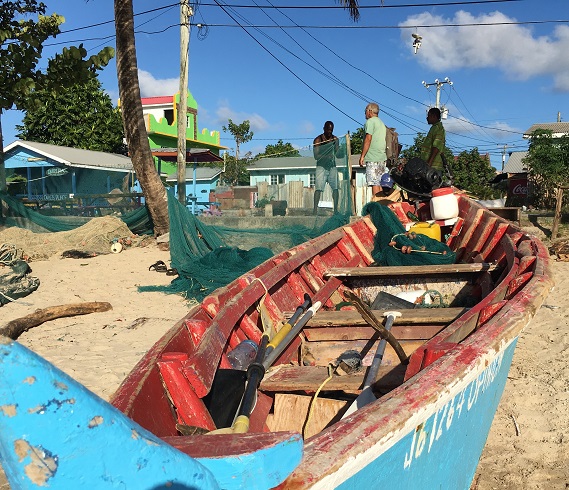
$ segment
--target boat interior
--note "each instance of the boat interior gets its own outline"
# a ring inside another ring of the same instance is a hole
[[[375,397],[379,399],[406,382],[439,358],[457,348],[464,339],[479,332],[506,303],[523,289],[534,273],[536,258],[531,240],[510,223],[465,199],[459,201],[460,217],[442,228],[447,245],[457,254],[456,263],[447,265],[373,267],[372,252],[376,228],[369,218],[364,218],[274,257],[227,286],[218,290],[193,309],[147,354],[115,394],[112,403],[144,427],[192,455],[212,450],[188,442],[193,434],[212,433],[231,426],[242,398],[248,372],[233,369],[229,354],[248,338],[259,345],[264,333],[269,337],[284,326],[308,294],[313,305],[320,301],[321,306],[261,377],[248,431],[253,434],[287,431],[301,433],[306,440],[341,420],[359,398],[389,321],[392,325],[379,366],[369,388]],[[403,220],[408,212],[403,203],[396,203],[392,209]]]

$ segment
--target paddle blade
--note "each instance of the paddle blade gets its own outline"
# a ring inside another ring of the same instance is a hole
[[[355,412],[366,405],[373,402],[377,400],[371,388],[372,387],[365,387],[355,400],[349,407],[342,417],[343,419]]]

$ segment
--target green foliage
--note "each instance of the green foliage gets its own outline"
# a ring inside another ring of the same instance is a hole
[[[365,136],[365,132],[363,127],[359,127],[355,132],[350,134],[350,146],[352,155],[361,154],[363,146],[363,141]]]
[[[59,26],[64,22],[64,18],[56,14],[45,16],[46,5],[34,0],[0,2],[0,86],[0,112],[12,108],[23,109],[37,103],[35,95],[38,91],[47,90],[57,91],[61,87],[87,80],[94,72],[105,66],[114,55],[114,51],[111,47],[104,48],[101,52],[85,60],[87,53],[83,46],[67,48],[48,61],[46,72],[37,69],[37,65],[42,56],[43,44],[48,38],[57,36],[60,32]],[[37,21],[29,18],[37,15]]]
[[[6,178],[8,186],[8,194],[14,196],[20,194],[24,194],[26,191],[27,178],[21,175],[15,173]]]
[[[414,157],[420,157],[421,153],[421,147],[426,137],[426,133],[417,133],[417,134],[412,145],[402,150],[400,157],[408,160]],[[453,167],[454,156],[452,152],[449,148],[445,146],[444,152],[447,162],[451,163]]]
[[[532,186],[532,196],[533,204],[542,207],[554,207],[555,189],[560,186],[566,186],[569,182],[569,136],[566,135],[555,139],[550,130],[536,130],[532,134],[527,156],[524,160],[529,172],[529,179],[538,185]]]
[[[478,149],[475,148],[469,151],[462,151],[452,163],[452,169],[454,176],[454,185],[481,199],[490,199],[498,197],[502,197],[500,191],[491,187],[489,183],[496,175],[495,169],[491,166],[488,158],[480,155]]]
[[[272,195],[270,198],[266,195],[262,198],[258,199],[255,204],[255,207],[258,208],[263,208],[272,201],[274,200],[274,197]]]
[[[453,182],[455,186],[481,199],[486,199],[502,197],[502,191],[493,188],[488,184],[495,176],[495,170],[490,164],[489,159],[480,155],[477,148],[467,151],[461,152],[456,159],[450,149],[445,145],[444,154],[448,163],[450,164],[454,178]],[[414,157],[420,157],[421,150],[421,146],[427,135],[423,133],[418,133],[412,145],[404,149],[401,153],[402,157],[408,160]]]
[[[225,132],[229,132],[234,138],[236,145],[236,150],[235,154],[238,161],[239,159],[239,149],[241,144],[250,141],[253,137],[254,133],[250,129],[250,124],[249,120],[245,120],[240,124],[236,124],[230,119],[228,119],[228,126],[222,126],[222,130]]]
[[[249,173],[246,168],[249,161],[248,153],[244,159],[238,159],[232,155],[226,155],[225,164],[225,170],[222,174],[222,180],[229,185],[249,185]]]
[[[268,157],[295,157],[300,156],[299,151],[293,147],[291,143],[285,143],[280,138],[277,143],[273,145],[267,145],[264,153],[257,154],[255,158]]]
[[[121,116],[118,108],[114,108],[111,100],[104,90],[94,74],[87,82],[78,84],[62,89],[56,94],[46,89],[36,92],[35,96],[38,103],[28,108],[23,120],[23,125],[17,125],[18,137],[26,140],[98,151],[126,154],[126,149],[123,143],[124,132]]]

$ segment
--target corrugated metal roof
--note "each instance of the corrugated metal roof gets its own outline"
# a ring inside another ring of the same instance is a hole
[[[529,129],[524,132],[524,138],[528,138],[535,130],[540,129],[551,130],[553,134],[557,136],[569,134],[569,122],[557,122],[553,123],[537,123],[532,125]]]
[[[527,156],[528,152],[512,152],[509,157],[504,166],[504,173],[522,173],[527,172],[527,165],[521,161]]]
[[[223,158],[215,154],[208,148],[188,148],[186,151],[186,163],[190,163],[194,161],[202,163],[207,162],[219,162],[223,161]],[[163,160],[173,162],[177,161],[177,155],[178,151],[177,148],[153,148],[151,151],[153,155],[158,157]]]
[[[196,181],[207,180],[211,180],[213,179],[222,173],[222,169],[218,167],[196,167]],[[193,181],[193,167],[186,167],[186,181]],[[167,182],[177,182],[177,173],[173,173],[166,178]]]
[[[134,170],[130,158],[122,155],[55,145],[21,140],[17,140],[4,148],[4,153],[13,152],[20,146],[41,156],[71,167],[99,169],[130,172]]]
[[[269,157],[267,158],[263,158],[251,163],[247,167],[248,171],[279,170],[284,169],[312,169],[316,167],[316,160],[312,157]],[[360,154],[356,155],[350,155],[350,161],[353,166],[358,166]]]
[[[277,170],[280,169],[303,169],[314,168],[316,165],[316,160],[312,157],[271,157],[267,158],[262,158],[252,163],[247,166],[247,171]]]

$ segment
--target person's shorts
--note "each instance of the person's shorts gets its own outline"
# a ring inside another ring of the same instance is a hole
[[[315,179],[315,189],[318,191],[324,191],[325,186],[326,182],[328,182],[332,190],[338,189],[339,185],[338,172],[336,166],[329,169],[326,169],[321,166],[316,166]]]
[[[368,186],[381,186],[381,181],[382,175],[387,172],[386,163],[385,161],[381,162],[366,162],[366,181]]]

